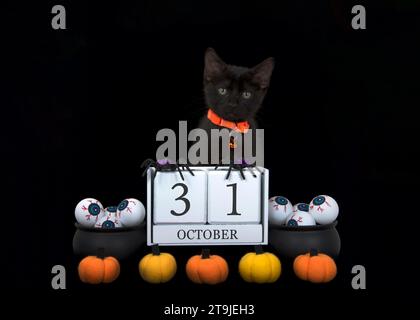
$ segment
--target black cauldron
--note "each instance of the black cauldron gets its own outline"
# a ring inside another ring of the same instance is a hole
[[[146,232],[145,223],[138,227],[132,228],[103,229],[95,228],[86,228],[77,223],[75,225],[77,229],[74,235],[73,242],[73,251],[75,254],[84,256],[91,255],[97,255],[99,251],[100,253],[106,256],[112,256],[118,259],[124,259],[126,258],[138,250],[146,241]]]
[[[293,258],[301,254],[308,253],[313,248],[332,257],[336,258],[339,254],[341,246],[341,242],[339,234],[336,229],[337,221],[327,225],[303,226],[298,227],[286,226],[275,226],[270,227],[268,236],[270,244],[283,256]]]

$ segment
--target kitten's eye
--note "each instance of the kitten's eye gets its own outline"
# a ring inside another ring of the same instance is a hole
[[[219,88],[218,91],[220,95],[225,95],[227,92],[228,91],[224,88]]]
[[[242,94],[243,98],[248,99],[251,97],[251,93],[247,91],[244,91]]]

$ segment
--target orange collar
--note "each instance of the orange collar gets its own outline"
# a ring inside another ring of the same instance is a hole
[[[210,109],[209,108],[207,116],[210,121],[214,124],[220,126],[231,129],[238,132],[245,133],[249,130],[249,125],[248,121],[238,122],[234,122],[226,120],[218,116],[215,112]]]

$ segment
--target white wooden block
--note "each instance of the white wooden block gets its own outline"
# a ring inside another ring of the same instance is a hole
[[[257,210],[261,218],[249,219],[260,222],[245,222],[237,221],[208,224],[198,223],[194,223],[185,218],[185,222],[180,222],[155,224],[155,211],[153,207],[155,199],[155,191],[158,197],[164,198],[159,195],[160,189],[155,188],[153,181],[154,168],[149,168],[147,176],[147,245],[157,244],[170,246],[217,245],[243,245],[268,244],[268,201],[268,185],[269,171],[261,167],[259,169],[265,172],[261,177],[260,194],[258,197],[258,192],[246,195],[253,201],[260,198],[261,207]],[[223,180],[227,172],[224,168],[219,168],[222,174],[220,178],[226,183],[232,183],[233,180],[241,182],[241,178],[233,171],[229,181]],[[207,174],[214,172],[214,167],[191,167],[191,169],[203,171]],[[204,192],[200,193],[205,199],[208,197],[209,179],[207,175]],[[248,171],[246,174],[247,182],[250,178],[255,179]],[[189,184],[189,173],[185,171],[184,176]],[[223,201],[223,199],[216,197],[214,203]],[[160,204],[169,199],[160,199]],[[233,192],[233,187],[229,187],[228,191]],[[182,181],[178,174],[177,182]],[[202,190],[202,185],[197,188]],[[163,182],[158,186],[163,186]],[[209,201],[207,200],[205,207]],[[191,200],[194,198],[187,198]]]
[[[262,187],[261,178],[261,173],[254,169],[254,173],[258,177],[254,177],[248,169],[243,170],[246,180],[242,179],[239,171],[235,170],[231,171],[229,179],[226,180],[227,170],[218,168],[218,170],[213,170],[208,172],[208,221],[210,224],[225,223],[260,223],[262,211],[261,202],[261,191]]]
[[[169,223],[173,224],[198,223],[206,223],[207,211],[207,176],[205,171],[199,170],[194,170],[194,177],[187,171],[183,171],[184,180],[182,180],[179,172],[157,172],[156,176],[153,182],[153,224]]]
[[[238,244],[261,243],[263,239],[262,235],[263,231],[261,224],[255,224],[229,225],[225,224],[221,225],[172,225],[157,225],[153,226],[153,242],[165,245],[188,245],[207,244],[211,245],[234,244]]]

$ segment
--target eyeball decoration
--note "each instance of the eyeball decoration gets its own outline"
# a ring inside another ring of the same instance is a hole
[[[105,209],[105,215],[109,216],[107,217],[112,217],[116,215],[117,213],[117,207],[115,206],[110,206],[106,208]]]
[[[102,205],[98,200],[91,198],[87,198],[80,201],[77,205],[75,209],[75,218],[79,224],[85,227],[93,227],[101,218],[105,217],[105,213],[104,209]]]
[[[125,227],[134,227],[139,225],[145,220],[145,207],[139,200],[132,198],[125,199],[117,206],[110,206],[104,209],[102,204],[98,200],[91,198],[87,198],[78,203],[75,209],[75,216],[78,223],[85,227],[93,228],[111,229]]]
[[[293,227],[304,226],[311,226],[316,225],[315,219],[309,214],[309,205],[304,203],[297,203],[293,208],[293,212],[287,217],[286,221],[286,225],[289,226]]]
[[[308,213],[302,212],[298,212],[300,213],[293,213],[287,218],[286,223],[287,226],[297,227],[298,226],[312,226],[316,225],[316,223],[313,217]]]
[[[112,206],[105,208],[105,216],[98,220],[99,221],[95,224],[95,228],[110,229],[118,228],[122,227],[122,225],[117,215],[117,207],[113,206]]]
[[[140,225],[144,221],[145,217],[145,208],[143,204],[138,200],[133,198],[129,198],[120,202],[120,203],[117,207],[117,211],[116,215],[124,227],[134,227]]]
[[[275,225],[283,225],[285,222],[287,218],[292,212],[293,208],[291,202],[286,198],[282,196],[274,196],[269,199],[269,220],[270,224]]]
[[[337,217],[339,212],[339,208],[337,203],[332,197],[325,195],[319,195],[313,199],[310,203],[309,208],[309,212],[314,218],[317,223],[325,225],[331,223],[335,221]]]
[[[294,205],[293,208],[292,212],[295,213],[308,213],[309,211],[309,205],[305,203],[298,203]]]

